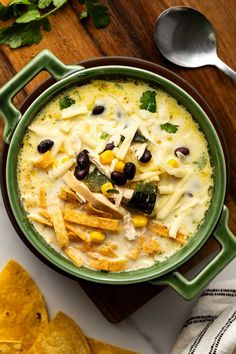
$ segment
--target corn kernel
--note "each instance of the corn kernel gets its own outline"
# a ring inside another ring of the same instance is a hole
[[[174,159],[170,159],[168,162],[168,164],[172,167],[177,168],[179,165],[178,161],[177,161]]]
[[[61,162],[64,163],[70,160],[70,158],[68,157],[64,157]]]
[[[90,242],[98,243],[102,243],[103,242],[105,238],[105,234],[103,232],[97,231],[92,231],[94,232],[90,232]]]
[[[106,192],[108,191],[106,190],[108,190],[113,188],[113,186],[111,182],[106,182],[108,183],[104,183],[101,187],[101,190],[104,195],[107,196],[110,194]]]
[[[113,151],[109,150],[105,150],[104,152],[100,154],[100,162],[103,164],[110,164],[112,161],[115,155],[115,153]]]
[[[116,163],[114,170],[115,168],[115,171],[119,172],[123,172],[125,164],[123,163],[125,162],[119,161]]]
[[[147,221],[148,221],[146,216],[144,215],[137,215],[139,216],[134,216],[132,219],[134,227],[143,227],[147,225]]]

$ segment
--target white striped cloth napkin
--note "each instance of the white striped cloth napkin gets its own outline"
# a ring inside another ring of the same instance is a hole
[[[236,280],[229,280],[231,281],[212,282],[202,293],[197,303],[194,307],[190,318],[185,323],[182,331],[178,338],[176,343],[173,348],[171,354],[229,354],[233,353],[236,347]]]

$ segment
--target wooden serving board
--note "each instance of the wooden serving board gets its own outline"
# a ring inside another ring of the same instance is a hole
[[[66,63],[73,63],[90,58],[111,55],[117,55],[141,58],[163,65],[178,74],[196,88],[212,108],[214,113],[209,108],[190,87],[182,82],[183,87],[187,89],[200,100],[222,137],[221,131],[218,127],[217,120],[221,123],[222,130],[225,136],[229,154],[231,179],[229,186],[227,204],[230,211],[230,227],[236,234],[236,139],[236,86],[230,79],[213,67],[206,67],[198,69],[182,69],[165,61],[155,46],[153,39],[153,30],[155,21],[161,12],[171,6],[181,5],[194,7],[206,15],[215,27],[219,46],[219,56],[235,69],[236,47],[236,4],[235,0],[198,0],[131,0],[116,0],[102,1],[108,5],[112,18],[111,24],[105,30],[96,30],[90,20],[82,23],[77,19],[81,8],[77,0],[72,0],[62,10],[50,18],[52,25],[52,31],[44,34],[44,38],[39,45],[14,50],[0,46],[0,86],[4,85],[17,72],[35,55],[46,47]],[[114,323],[122,320],[146,302],[162,289],[147,283],[125,286],[115,286],[101,285],[80,281],[80,284],[108,320]],[[215,250],[217,246],[215,241],[211,237],[200,252],[181,268],[184,273]],[[15,97],[14,101],[19,107],[30,92],[44,79],[49,76],[42,72]],[[95,65],[92,61],[86,65]]]

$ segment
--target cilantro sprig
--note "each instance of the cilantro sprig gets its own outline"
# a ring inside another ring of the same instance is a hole
[[[161,124],[161,130],[163,130],[167,132],[168,133],[173,134],[177,132],[179,126],[177,125],[172,124],[167,122],[168,123]]]
[[[141,97],[140,100],[140,109],[144,109],[149,111],[153,113],[156,112],[156,92],[154,91],[149,90],[144,92],[143,92]]]
[[[7,45],[12,48],[18,48],[24,46],[29,46],[35,43],[39,43],[43,36],[42,31],[51,31],[51,27],[48,16],[57,11],[69,1],[67,0],[13,0],[6,6],[0,3],[0,20],[5,21],[12,20],[13,23],[0,29],[0,45]],[[90,15],[94,23],[97,28],[102,28],[107,26],[110,21],[110,15],[107,6],[99,4],[99,0],[79,0],[79,4],[86,6],[86,11],[81,12],[80,19],[84,19]]]
[[[75,100],[70,97],[67,95],[65,96],[59,100],[60,111],[61,110],[62,110],[69,107],[74,104],[75,104]]]

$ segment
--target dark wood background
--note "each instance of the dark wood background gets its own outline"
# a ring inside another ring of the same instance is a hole
[[[236,97],[236,84],[217,69],[209,66],[197,69],[183,69],[167,62],[161,55],[155,45],[153,38],[153,30],[155,21],[162,11],[171,6],[183,5],[195,8],[207,16],[214,26],[218,41],[218,53],[221,59],[236,70],[236,0],[107,0],[102,2],[108,5],[111,16],[111,23],[107,28],[100,30],[96,29],[90,19],[80,23],[79,16],[82,9],[77,0],[71,0],[59,12],[49,18],[53,28],[50,33],[45,32],[42,40],[38,45],[14,50],[0,45],[0,86],[4,85],[17,72],[34,56],[42,49],[48,48],[64,62],[69,64],[94,57],[117,55],[141,58],[163,65],[181,76],[194,86],[210,105],[221,125],[226,138],[231,165],[230,172],[230,184],[227,202],[230,212],[230,226],[233,232],[236,233]],[[15,102],[18,107],[28,94],[48,75],[41,73],[17,95]],[[208,246],[203,254],[210,252],[212,246]],[[193,263],[197,263],[197,257]]]

